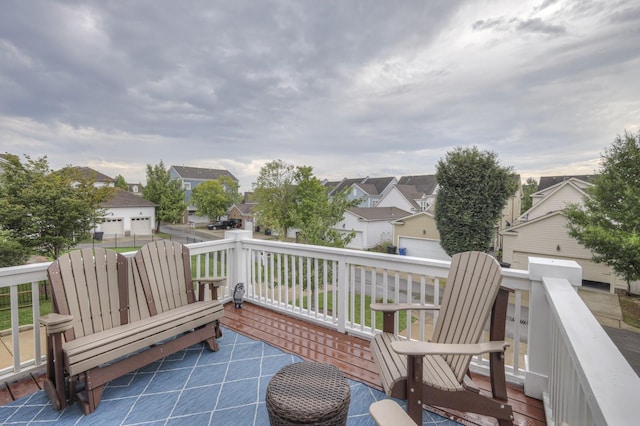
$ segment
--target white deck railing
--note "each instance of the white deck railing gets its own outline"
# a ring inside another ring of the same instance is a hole
[[[381,320],[367,309],[371,300],[390,300],[404,302],[439,303],[443,281],[448,274],[449,262],[435,260],[253,239],[249,231],[227,231],[224,240],[189,244],[197,277],[227,276],[228,286],[224,289],[223,300],[229,301],[236,282],[245,282],[245,300],[343,332],[368,338],[381,328]],[[577,295],[570,283],[579,284],[582,272],[576,264],[531,258],[529,271],[503,269],[503,285],[515,290],[511,297],[508,313],[507,337],[511,346],[506,359],[508,380],[524,384],[528,396],[544,399],[549,423],[590,424],[624,424],[624,420],[635,419],[629,411],[633,406],[629,399],[640,393],[640,381]],[[0,381],[11,381],[43,367],[44,346],[38,326],[21,334],[27,338],[12,338],[13,349],[11,365],[0,365]],[[11,297],[11,336],[18,336],[20,330],[18,316],[17,285],[30,283],[33,300],[38,300],[39,282],[46,280],[47,263],[0,269],[0,288],[9,288]],[[428,338],[438,313],[409,312],[400,322],[397,332],[413,339]],[[474,370],[487,371],[487,361],[477,357],[472,365]],[[32,308],[34,323],[38,324],[40,313],[38,304]]]

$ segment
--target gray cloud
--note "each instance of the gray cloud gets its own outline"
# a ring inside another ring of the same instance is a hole
[[[121,174],[131,181],[144,180],[144,164],[169,164],[227,168],[241,179],[242,190],[249,190],[262,163],[275,159],[313,166],[319,178],[434,173],[436,161],[455,145],[475,145],[496,151],[502,160],[527,176],[593,168],[593,162],[618,133],[638,127],[640,85],[634,75],[640,55],[637,43],[640,14],[633,2],[577,1],[533,1],[522,3],[410,1],[397,4],[381,1],[298,2],[294,1],[140,1],[123,3],[95,1],[4,1],[0,21],[0,152],[48,156],[54,168],[66,164],[87,165],[109,175]]]

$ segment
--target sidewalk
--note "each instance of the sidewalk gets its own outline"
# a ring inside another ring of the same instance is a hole
[[[20,330],[19,335],[21,352],[20,353],[20,358],[21,362],[33,359],[35,358],[34,349],[34,331],[32,326],[23,326]],[[13,336],[10,330],[0,331],[0,369],[13,366]],[[46,348],[46,335],[44,327],[39,327],[40,336],[41,350],[42,354],[45,354]]]
[[[619,350],[636,373],[640,376],[640,329],[630,326],[623,322],[619,299],[617,295],[606,292],[583,288],[579,288],[578,293],[588,307]]]

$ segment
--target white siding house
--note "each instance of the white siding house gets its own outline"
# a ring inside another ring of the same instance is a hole
[[[116,189],[113,197],[108,201],[100,205],[108,211],[103,222],[96,225],[95,232],[104,232],[104,237],[108,238],[135,235],[151,235],[156,226],[155,219],[155,204],[139,196],[121,189]]]
[[[408,212],[395,208],[364,208],[356,207],[345,212],[344,219],[336,224],[335,229],[341,232],[346,232],[355,231],[355,237],[347,247],[355,249],[367,250],[375,247],[383,242],[388,242],[392,241],[393,233],[391,222],[400,218],[407,216]]]
[[[611,268],[605,265],[593,262],[591,251],[583,247],[573,238],[568,235],[567,226],[568,222],[562,210],[572,203],[580,203],[587,195],[584,190],[590,183],[574,178],[569,178],[532,195],[535,203],[530,209],[521,216],[518,224],[501,232],[503,243],[502,261],[511,264],[511,268],[528,270],[528,257],[554,258],[572,260],[576,261],[582,268],[582,274],[584,280],[609,284],[611,293],[617,288],[626,289],[626,284],[617,277]]]

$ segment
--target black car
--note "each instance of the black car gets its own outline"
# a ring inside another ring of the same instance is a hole
[[[233,223],[230,221],[217,221],[207,225],[207,228],[210,230],[226,229],[230,229],[233,227]]]

